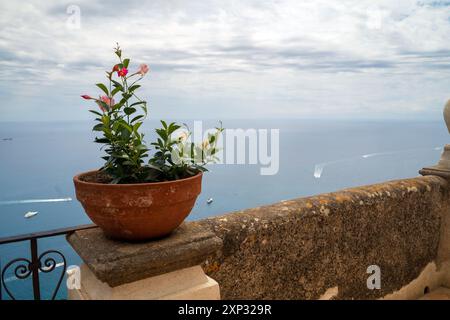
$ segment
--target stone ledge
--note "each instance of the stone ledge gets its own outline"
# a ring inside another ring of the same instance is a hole
[[[428,263],[439,260],[438,252],[440,240],[446,233],[443,228],[443,217],[450,215],[449,181],[436,176],[428,176],[393,181],[280,202],[272,205],[247,209],[231,214],[207,218],[193,223],[207,226],[223,240],[223,247],[220,255],[209,258],[204,266],[205,273],[219,283],[222,299],[317,299],[324,295],[328,289],[338,287],[338,294],[334,299],[378,299],[397,291],[418,277]],[[382,271],[382,290],[367,290],[367,267],[376,264]],[[446,246],[442,252],[449,252]]]
[[[222,240],[207,228],[194,224],[183,224],[168,237],[158,240],[140,243],[131,243],[116,241],[107,238],[99,228],[78,231],[66,237],[68,241],[98,279],[113,287],[177,270],[202,264],[207,258],[222,247]]]
[[[421,169],[419,172],[421,175],[426,176],[437,176],[446,179],[450,179],[450,171],[440,166],[432,166],[434,167],[429,167]]]

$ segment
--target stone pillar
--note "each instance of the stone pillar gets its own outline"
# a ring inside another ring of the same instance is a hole
[[[157,299],[216,300],[221,298],[218,283],[206,275],[200,265],[211,255],[221,248],[223,241],[209,230],[195,224],[183,224],[171,235],[163,239],[141,243],[133,243],[116,241],[106,238],[99,228],[78,231],[68,236],[67,240],[72,246],[82,259],[80,284],[79,288],[68,290],[68,298],[72,300],[100,300],[131,299],[135,300],[150,299]]]
[[[432,175],[439,176],[446,179],[450,179],[450,144],[444,145],[444,150],[439,161],[437,165],[432,166],[424,168],[419,171],[424,176],[428,175]],[[450,99],[444,107],[443,115],[446,125],[450,134]]]
[[[436,260],[438,269],[442,270],[442,274],[441,284],[450,287],[450,208],[446,201],[443,203],[447,204],[442,206],[443,216],[442,215],[440,241],[438,251],[438,255]],[[419,171],[423,176],[434,175],[443,178],[450,182],[450,144],[446,144],[443,149],[443,152],[439,161],[436,165],[424,168]],[[449,133],[450,133],[450,100],[448,100],[444,108],[443,117]]]

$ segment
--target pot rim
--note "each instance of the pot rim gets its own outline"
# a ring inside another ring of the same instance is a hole
[[[180,179],[168,181],[159,182],[137,183],[117,184],[113,184],[93,182],[87,182],[80,179],[81,176],[96,172],[100,170],[92,170],[84,172],[78,174],[73,177],[73,182],[84,185],[89,185],[100,186],[110,188],[119,188],[129,186],[157,186],[164,185],[192,180],[194,180],[202,177],[203,173],[201,171],[195,175],[191,177]]]

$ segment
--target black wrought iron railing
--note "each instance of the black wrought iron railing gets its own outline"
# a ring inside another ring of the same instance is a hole
[[[50,273],[55,270],[59,265],[62,269],[60,275],[57,279],[54,290],[51,296],[52,301],[56,298],[67,269],[67,260],[63,253],[57,250],[52,249],[39,253],[38,243],[40,239],[53,237],[70,234],[78,230],[94,228],[97,225],[91,224],[83,225],[46,231],[15,236],[0,238],[0,245],[29,241],[30,247],[30,258],[19,257],[8,262],[2,266],[2,260],[0,256],[0,300],[3,300],[4,295],[3,292],[11,299],[16,299],[12,291],[8,286],[6,276],[11,271],[15,278],[19,280],[29,279],[31,277],[32,282],[33,296],[34,300],[41,300],[40,273]],[[56,256],[60,258],[61,263],[57,264]]]

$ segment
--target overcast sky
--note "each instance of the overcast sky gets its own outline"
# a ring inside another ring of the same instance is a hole
[[[80,94],[99,95],[93,84],[103,80],[104,70],[110,69],[115,62],[112,49],[117,41],[121,44],[125,56],[132,57],[131,70],[144,62],[150,65],[151,72],[143,81],[141,95],[150,101],[152,118],[275,118],[351,118],[440,119],[443,105],[450,96],[450,1],[382,0],[286,0],[272,1],[222,0],[84,1],[1,1],[0,7],[0,120],[82,120],[91,118],[86,101],[81,100]],[[81,12],[79,29],[77,23],[77,9]]]

